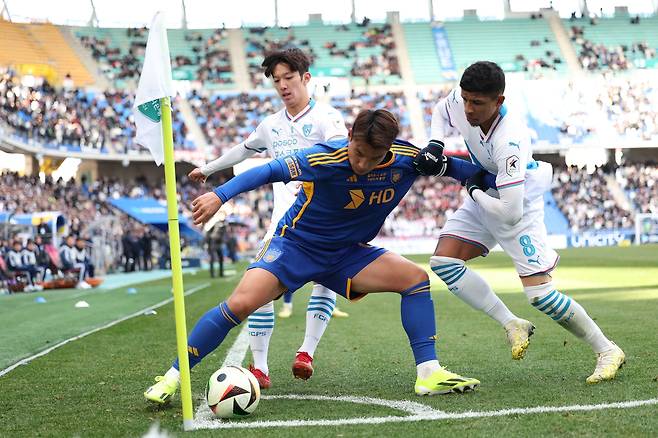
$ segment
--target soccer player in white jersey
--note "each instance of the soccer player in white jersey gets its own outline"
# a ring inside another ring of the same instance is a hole
[[[517,317],[502,302],[483,278],[466,266],[465,261],[484,255],[498,243],[512,259],[530,304],[576,336],[589,344],[598,356],[595,371],[586,379],[587,383],[596,383],[614,378],[625,360],[624,352],[604,335],[595,322],[575,300],[557,290],[550,273],[557,265],[560,256],[548,245],[544,220],[544,192],[550,188],[552,173],[551,164],[533,161],[527,126],[514,114],[508,114],[504,102],[505,76],[499,65],[481,60],[468,67],[464,72],[459,86],[434,106],[431,128],[431,139],[440,139],[448,126],[457,129],[464,139],[473,162],[484,170],[465,182],[469,196],[463,204],[447,221],[441,232],[435,253],[430,259],[431,268],[445,283],[451,292],[476,309],[482,311],[497,321],[505,328],[512,350],[513,359],[523,359],[535,326]],[[429,145],[418,155],[417,166],[420,173],[431,173],[444,147],[439,140],[431,140]],[[483,191],[480,180],[485,171],[495,174],[498,190]]]
[[[268,54],[262,64],[265,76],[272,79],[273,85],[285,105],[283,109],[265,118],[249,136],[247,140],[235,146],[222,156],[202,167],[193,170],[189,175],[192,180],[201,182],[214,172],[234,166],[257,153],[266,151],[270,157],[277,158],[288,155],[322,142],[347,137],[347,131],[342,115],[329,105],[315,101],[309,97],[307,85],[311,77],[309,72],[310,60],[301,49],[293,48]],[[319,284],[314,284],[307,309],[305,338],[291,367],[296,378],[309,379],[313,372],[312,362],[315,350],[332,316],[336,311],[336,293]],[[268,348],[274,325],[274,305],[271,301],[248,317],[249,340],[255,366],[250,368],[259,381],[261,388],[269,388],[271,384],[267,360]],[[272,237],[281,218],[295,201],[300,183],[293,181],[286,184],[279,182],[273,184],[274,204],[271,221],[264,242]]]

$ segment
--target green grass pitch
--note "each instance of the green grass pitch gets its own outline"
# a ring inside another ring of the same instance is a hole
[[[508,257],[498,252],[470,264],[488,280],[513,311],[537,325],[526,360],[512,362],[503,331],[495,322],[452,296],[437,277],[431,276],[439,339],[437,345],[441,362],[455,372],[479,378],[483,383],[475,393],[420,398],[413,394],[415,368],[411,351],[400,323],[398,298],[392,294],[372,295],[357,303],[337,302],[351,317],[332,321],[315,355],[316,372],[308,382],[293,379],[289,367],[303,336],[309,285],[295,295],[295,313],[291,319],[277,319],[270,349],[270,370],[273,386],[265,395],[355,396],[418,402],[444,412],[493,411],[516,408],[588,405],[658,398],[658,246],[564,250],[554,283],[563,292],[577,299],[600,325],[606,334],[626,351],[627,363],[615,381],[593,386],[584,383],[596,360],[589,348],[528,304]],[[68,344],[0,377],[0,436],[141,436],[156,422],[170,434],[192,436],[449,436],[453,434],[473,436],[654,436],[658,434],[658,404],[623,409],[507,415],[497,417],[374,424],[249,429],[181,431],[182,417],[179,395],[167,408],[147,406],[141,394],[155,376],[167,370],[175,353],[173,303],[157,309],[157,315],[135,317]],[[125,289],[77,296],[80,292],[49,293],[46,304],[33,303],[35,295],[0,297],[0,368],[57,342],[170,297],[170,282],[163,280],[137,286],[138,295],[127,295]],[[242,425],[252,421],[341,419],[408,415],[389,406],[329,401],[263,399],[253,415],[239,421]],[[212,281],[206,272],[184,277],[186,291],[205,283],[210,285],[186,298],[188,330],[202,313],[225,298],[240,277]],[[192,384],[195,407],[201,403],[206,379],[221,363],[239,333],[236,328],[221,346],[192,371]],[[73,309],[73,302],[83,298],[91,304],[90,309]],[[427,268],[427,256],[415,256],[411,258]]]

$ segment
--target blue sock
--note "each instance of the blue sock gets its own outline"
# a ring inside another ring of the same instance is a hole
[[[293,293],[289,291],[286,291],[283,296],[283,299],[284,303],[291,304],[292,302]]]
[[[235,316],[228,307],[225,301],[218,306],[211,309],[201,317],[194,327],[188,338],[188,354],[190,369],[197,364],[207,355],[216,349],[221,343],[230,330],[241,323],[240,319]],[[178,357],[174,362],[172,366],[178,370],[179,366]]]
[[[435,348],[436,323],[433,302],[429,291],[430,287],[429,281],[424,281],[402,292],[401,309],[401,314],[402,324],[408,337],[415,359],[416,365],[431,360],[437,360],[437,356]]]

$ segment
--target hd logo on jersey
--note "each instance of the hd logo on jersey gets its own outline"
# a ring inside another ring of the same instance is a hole
[[[304,136],[308,137],[310,134],[312,130],[313,126],[312,124],[304,124],[302,128]]]
[[[519,159],[516,155],[511,155],[513,156],[508,157],[506,161],[506,172],[509,176],[513,176],[519,173],[520,172]]]
[[[372,192],[369,199],[369,205],[378,204],[376,205],[387,203],[393,199],[395,195],[395,190],[391,188],[386,189]]]

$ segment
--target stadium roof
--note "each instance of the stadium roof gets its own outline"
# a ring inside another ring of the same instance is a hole
[[[504,17],[506,6],[513,12],[529,12],[552,6],[567,18],[573,11],[581,11],[584,0],[462,0],[458,2],[443,0],[409,0],[402,2],[395,0],[307,0],[302,3],[297,0],[240,0],[238,9],[233,0],[67,0],[63,2],[48,0],[0,0],[2,16],[16,22],[43,21],[67,25],[86,25],[91,23],[103,27],[140,27],[148,24],[157,10],[165,10],[169,28],[181,27],[185,20],[189,28],[237,27],[248,25],[254,26],[275,24],[275,3],[278,9],[278,24],[284,26],[306,23],[310,13],[320,13],[326,22],[336,23],[351,21],[353,4],[357,19],[367,16],[374,21],[385,21],[387,11],[399,11],[402,21],[429,21],[431,1],[436,20],[457,19],[462,16],[464,9],[475,9],[481,17],[494,19]],[[658,6],[658,0],[586,0],[588,10],[612,15],[616,6],[627,6],[630,14],[653,14]]]

